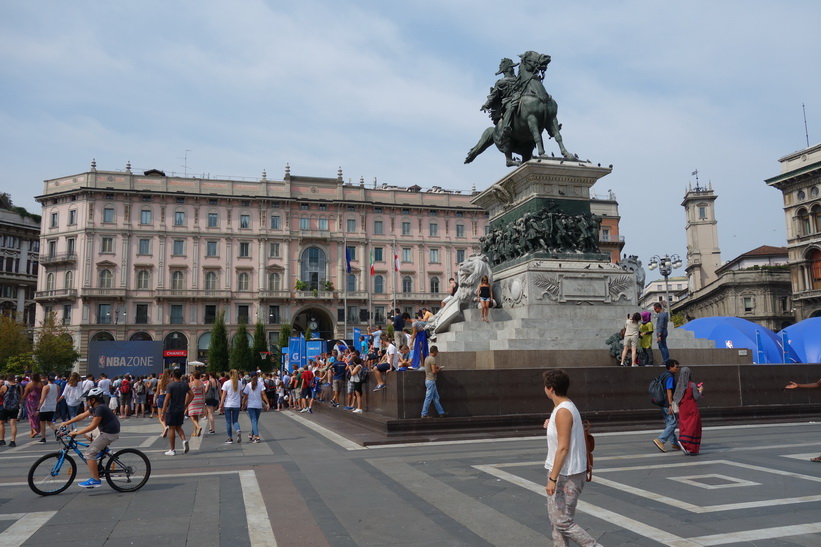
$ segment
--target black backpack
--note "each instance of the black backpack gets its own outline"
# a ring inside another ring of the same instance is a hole
[[[666,383],[668,378],[672,377],[672,373],[667,371],[650,381],[648,389],[648,393],[650,400],[650,402],[659,407],[666,407],[669,403],[667,396],[667,392]]]

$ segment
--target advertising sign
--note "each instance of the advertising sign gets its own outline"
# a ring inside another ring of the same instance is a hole
[[[163,342],[159,341],[89,341],[88,372],[96,377],[101,373],[105,373],[109,378],[123,375],[127,373],[136,376],[147,375],[153,373],[160,375],[163,371]]]
[[[327,342],[324,340],[315,341],[317,340],[312,340],[307,342],[307,359],[315,359],[322,353],[327,352]]]

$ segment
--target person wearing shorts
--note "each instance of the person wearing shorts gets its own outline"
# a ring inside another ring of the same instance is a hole
[[[93,388],[85,395],[88,406],[88,410],[63,423],[63,427],[84,420],[89,416],[93,416],[91,424],[81,429],[73,430],[67,433],[71,437],[88,434],[98,428],[101,434],[94,438],[84,453],[91,476],[88,480],[78,483],[81,488],[95,488],[101,486],[98,465],[98,460],[107,447],[119,438],[120,430],[120,423],[113,411],[105,404],[102,391],[98,388]]]
[[[169,435],[170,449],[164,455],[171,456],[176,456],[175,441],[178,435],[182,440],[183,448],[183,452],[187,454],[190,448],[182,427],[184,422],[184,416],[185,410],[193,399],[193,394],[188,383],[181,380],[182,372],[179,368],[172,371],[173,382],[169,383],[166,389],[166,395],[160,415],[169,431]]]
[[[0,410],[0,446],[5,445],[5,424],[7,420],[10,423],[11,435],[9,447],[16,447],[17,424],[20,408],[20,403],[22,399],[22,389],[17,380],[14,374],[8,374],[6,383],[0,383]]]

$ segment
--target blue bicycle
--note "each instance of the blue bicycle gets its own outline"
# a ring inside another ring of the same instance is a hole
[[[83,463],[87,462],[79,447],[89,447],[88,443],[80,441],[73,437],[63,434],[59,430],[54,434],[62,446],[60,450],[41,457],[33,464],[28,474],[28,484],[35,493],[43,496],[59,494],[68,488],[76,477],[77,469],[75,462],[69,453],[73,450]],[[114,489],[120,492],[133,492],[144,486],[150,477],[151,466],[148,458],[139,450],[128,448],[112,453],[108,447],[98,457],[98,468],[100,476],[104,476],[108,484]]]

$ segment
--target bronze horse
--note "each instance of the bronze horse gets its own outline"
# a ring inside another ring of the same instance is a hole
[[[555,139],[564,158],[576,157],[565,149],[560,132],[561,126],[557,119],[557,103],[546,91],[542,82],[546,68],[550,60],[550,56],[532,51],[528,51],[519,56],[521,60],[518,75],[509,99],[506,98],[507,108],[516,109],[493,127],[486,128],[479,141],[468,153],[464,163],[469,163],[493,144],[506,155],[506,166],[515,166],[533,158],[533,148],[537,148],[537,157],[546,157],[542,136],[542,132],[546,130],[551,138]],[[505,131],[504,120],[509,117],[511,126]],[[521,162],[513,159],[513,153],[521,155]]]

